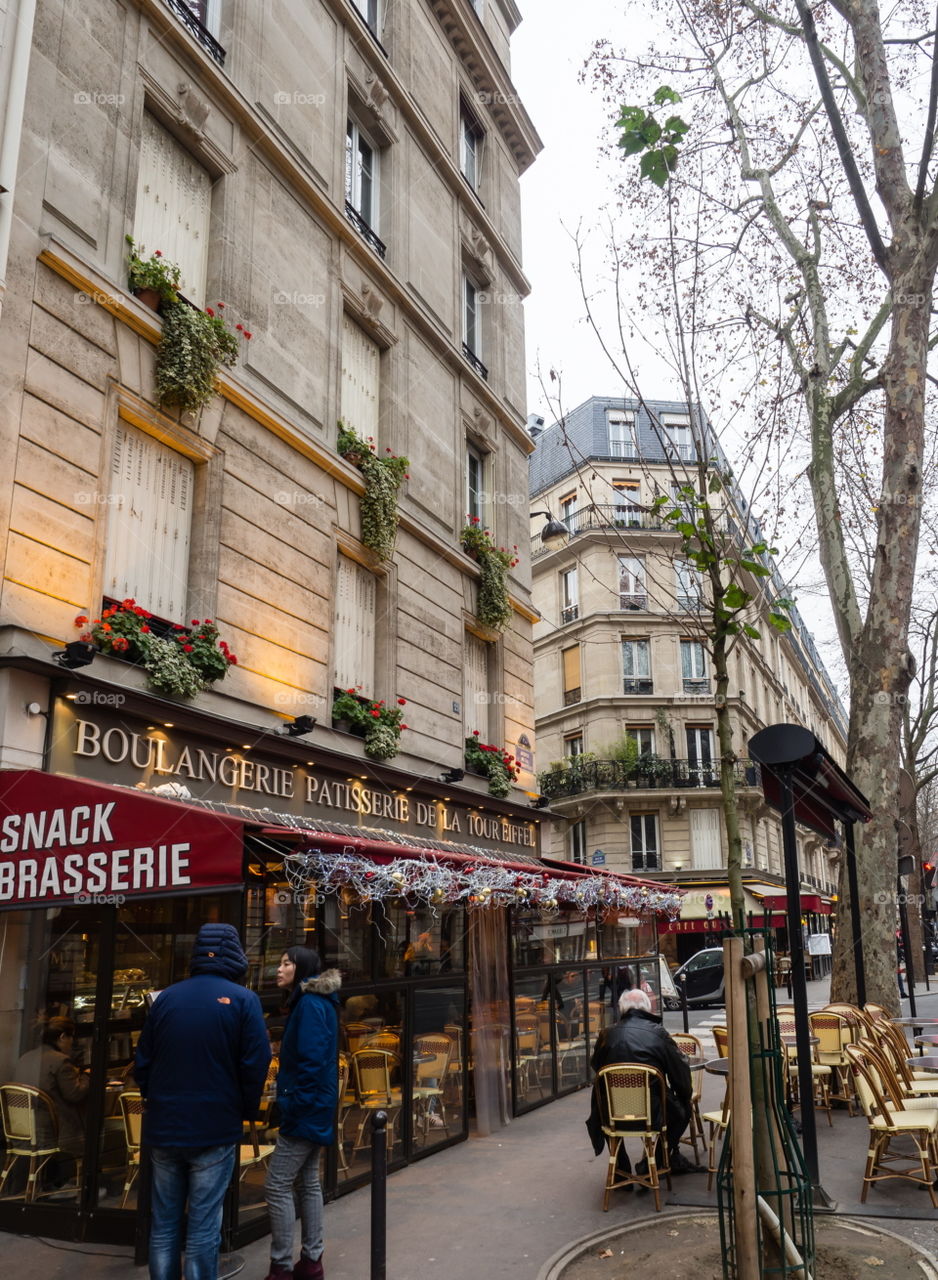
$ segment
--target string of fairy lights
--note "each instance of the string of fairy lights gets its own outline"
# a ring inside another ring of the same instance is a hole
[[[463,903],[470,910],[500,905],[533,906],[552,913],[566,905],[582,909],[595,908],[659,914],[674,920],[679,914],[683,894],[670,888],[628,884],[608,875],[589,875],[567,878],[544,872],[519,870],[480,859],[456,865],[425,855],[418,858],[397,858],[386,864],[378,864],[348,846],[340,851],[308,849],[285,855],[284,868],[291,887],[298,893],[337,894],[350,889],[364,902],[380,902],[396,898],[433,907]]]

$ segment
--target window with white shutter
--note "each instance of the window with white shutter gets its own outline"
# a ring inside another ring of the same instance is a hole
[[[104,595],[119,599],[134,598],[141,606],[160,617],[172,621],[185,621],[194,472],[194,463],[145,433],[121,423],[117,426],[112,453],[110,497],[105,558]]]
[[[140,157],[133,236],[146,257],[158,249],[167,260],[177,263],[181,271],[181,292],[200,308],[205,302],[207,259],[210,224],[212,179],[208,173],[152,115],[144,111],[140,147]]]
[[[339,555],[335,599],[335,686],[344,689],[355,689],[364,696],[374,697],[376,580],[372,574],[348,557]]]
[[[353,321],[346,315],[343,323],[342,356],[341,414],[343,423],[354,430],[364,439],[372,438],[377,444],[378,438],[380,372],[380,347]]]
[[[487,740],[489,729],[489,707],[491,700],[489,668],[489,644],[467,631],[465,638],[463,691],[463,714],[466,737],[478,731],[483,740]]]

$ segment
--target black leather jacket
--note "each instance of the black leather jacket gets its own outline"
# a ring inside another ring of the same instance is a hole
[[[689,1103],[692,1093],[691,1074],[685,1058],[663,1026],[652,1015],[639,1010],[630,1010],[615,1024],[602,1030],[597,1040],[591,1060],[592,1069],[597,1072],[603,1067],[622,1062],[635,1062],[659,1068],[664,1073],[669,1091],[683,1103]]]

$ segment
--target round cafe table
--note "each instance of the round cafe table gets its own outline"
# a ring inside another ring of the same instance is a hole
[[[706,1061],[703,1065],[703,1068],[707,1073],[717,1075],[728,1076],[729,1072],[730,1062],[729,1058],[718,1058]]]
[[[907,1059],[907,1063],[910,1068],[929,1071],[938,1072],[938,1055],[923,1055]]]
[[[917,1027],[934,1027],[938,1028],[938,1019],[919,1016],[908,1016],[889,1019],[894,1025]]]
[[[780,1038],[781,1043],[787,1047],[797,1047],[797,1037],[794,1035],[782,1035]],[[807,1038],[809,1044],[819,1044],[819,1037],[810,1034]]]

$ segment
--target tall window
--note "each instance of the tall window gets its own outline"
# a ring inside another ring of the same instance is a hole
[[[356,120],[350,117],[347,122],[346,147],[345,196],[347,203],[369,228],[376,231],[378,220],[378,151],[365,135]]]
[[[558,504],[561,522],[566,526],[571,535],[578,531],[577,491],[574,491],[563,495],[558,499]]]
[[[577,733],[566,735],[563,740],[563,753],[565,758],[572,759],[582,755],[584,750],[584,742],[582,733]]]
[[[485,522],[485,462],[484,455],[472,445],[467,445],[466,462],[466,512],[471,517],[475,517],[481,522]]]
[[[695,566],[679,560],[675,565],[676,587],[676,601],[678,609],[689,611],[697,611],[702,603],[702,576]]]
[[[647,594],[645,564],[644,558],[635,556],[618,556],[619,574],[619,608],[625,610],[643,610],[647,608]]]
[[[617,527],[640,527],[641,523],[640,496],[640,484],[637,480],[613,479],[613,486],[615,494],[614,520]]]
[[[581,700],[581,668],[580,645],[576,644],[562,650],[563,699],[564,705],[573,705]]]
[[[653,692],[653,684],[650,666],[650,642],[648,638],[636,639],[622,639],[622,651],[624,686],[623,691],[627,694],[649,694]]]
[[[142,607],[168,621],[185,621],[195,464],[149,435],[120,423],[116,429],[111,459],[111,476],[104,577],[104,594],[117,599],[133,598]]]
[[[463,343],[469,354],[480,361],[482,357],[482,331],[480,307],[481,303],[480,296],[481,292],[475,283],[468,275],[463,274]]]
[[[345,316],[343,322],[342,353],[341,412],[342,421],[357,432],[364,439],[372,438],[374,442],[378,440],[380,371],[380,348],[350,317]]]
[[[374,31],[377,31],[379,14],[379,0],[352,0],[353,5],[361,14],[370,28]]]
[[[466,632],[463,671],[463,715],[465,735],[469,736],[478,731],[483,740],[487,741],[489,733],[489,707],[492,701],[490,682],[490,645],[470,632]]]
[[[652,754],[654,750],[654,730],[651,726],[634,725],[625,727],[625,737],[636,744],[639,754]]]
[[[666,451],[670,456],[685,460],[691,460],[694,454],[692,432],[690,417],[686,415],[663,415],[661,419],[661,430]]]
[[[705,693],[709,691],[709,679],[708,675],[705,650],[702,642],[689,639],[681,639],[681,668],[684,693]]]
[[[164,258],[179,265],[181,273],[181,292],[198,307],[204,305],[211,209],[212,181],[208,173],[152,115],[144,111],[140,143],[140,157],[133,230],[134,240],[149,254],[159,249]]]
[[[346,556],[340,555],[338,559],[335,604],[334,644],[335,648],[335,686],[359,689],[363,696],[374,697],[375,662],[376,580],[365,568]]]
[[[622,412],[610,411],[607,415],[607,421],[609,445],[609,455],[615,458],[638,457],[638,451],[635,436],[634,415]]]
[[[660,866],[657,825],[657,815],[653,813],[640,813],[630,815],[630,838],[632,865],[634,871],[658,870]]]
[[[460,114],[460,138],[459,159],[460,169],[473,191],[478,191],[481,180],[481,168],[484,134],[471,112],[463,104]]]
[[[586,864],[586,824],[584,820],[580,820],[572,825],[568,831],[568,859],[573,863]]]
[[[561,623],[569,623],[577,620],[579,616],[578,577],[578,571],[575,567],[564,571],[560,574],[561,590]]]

